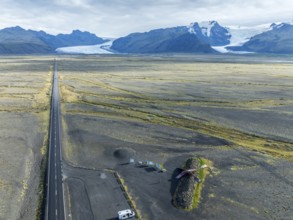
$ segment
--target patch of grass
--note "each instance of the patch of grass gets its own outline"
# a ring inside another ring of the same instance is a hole
[[[201,196],[201,194],[206,177],[209,172],[205,167],[204,169],[200,169],[198,173],[198,176],[201,181],[201,183],[196,184],[195,187],[193,201],[192,206],[190,210],[198,208],[200,202]],[[212,166],[212,162],[208,160],[203,158],[199,158],[199,167],[203,165],[206,165],[211,168]]]
[[[0,179],[0,189],[3,190],[7,190],[10,186],[10,185],[7,181],[3,180]]]
[[[46,192],[45,185],[47,182],[47,173],[48,159],[49,155],[48,154],[49,142],[50,120],[50,114],[51,114],[49,106],[50,106],[50,102],[52,93],[52,85],[51,85],[53,74],[53,67],[50,68],[50,72],[48,75],[49,79],[47,80],[48,82],[43,90],[41,95],[37,98],[43,100],[38,102],[43,102],[44,105],[47,106],[47,110],[39,113],[38,114],[39,117],[43,123],[41,129],[43,131],[49,131],[44,134],[43,144],[41,148],[41,154],[42,158],[40,168],[40,173],[38,189],[38,201],[35,219],[38,220],[44,219],[45,211],[45,194]]]
[[[122,116],[126,119],[129,118],[141,120],[150,123],[158,124],[181,128],[190,130],[210,136],[219,138],[227,140],[231,142],[236,146],[241,146],[255,150],[259,152],[265,152],[271,155],[284,158],[290,161],[293,161],[293,150],[292,152],[293,145],[292,143],[274,140],[270,140],[271,144],[267,145],[268,138],[266,138],[251,134],[246,133],[233,129],[221,126],[219,124],[192,119],[187,119],[183,117],[175,116],[169,116],[168,113],[164,113],[152,112],[137,108],[124,106],[120,104],[116,104],[104,102],[90,101],[84,99],[79,101],[76,103],[83,104],[101,106],[115,111],[118,115]],[[113,115],[113,113],[105,114],[104,112],[105,117]],[[92,115],[97,114],[93,112]]]
[[[43,143],[43,144],[40,150],[42,156],[46,156],[47,154],[47,150],[48,146],[47,141],[48,143],[48,136],[50,134],[46,131],[49,131],[50,112],[49,110],[48,110],[37,113],[36,113],[36,114],[42,123],[39,129],[38,128],[38,132],[43,133],[45,130],[46,132],[44,136]]]
[[[252,166],[245,165],[239,166],[234,165],[230,168],[233,172],[234,171],[244,170],[257,168],[257,166],[256,165]]]
[[[192,157],[194,158],[189,158],[184,164],[182,167],[184,169],[197,169],[195,173],[194,174],[202,181],[199,183],[197,182],[192,175],[186,175],[182,177],[179,181],[175,192],[173,196],[173,202],[174,206],[180,209],[182,209],[186,211],[191,211],[194,209],[198,208],[201,198],[201,194],[206,177],[209,172],[208,169],[211,170],[212,166],[212,162],[204,158],[200,157]],[[208,165],[208,168],[205,168],[201,169],[199,168],[204,165]]]
[[[64,191],[66,188],[67,193],[64,194],[67,195],[68,207],[68,211],[69,215],[68,213],[68,218],[72,220],[72,213],[71,200],[71,196],[68,189],[68,185],[66,184],[63,185],[65,186]],[[65,203],[64,205],[66,205]]]
[[[134,209],[136,216],[137,219],[142,220],[143,220],[142,216],[139,210],[138,209],[136,204],[134,200],[130,194],[130,193],[127,186],[126,185],[124,179],[116,172],[115,171],[115,175],[117,179],[118,179],[120,183],[123,188],[123,190],[125,193],[127,199],[130,204],[130,206]]]
[[[259,214],[258,208],[257,210],[255,207],[252,207],[243,203],[238,202],[229,198],[221,197],[221,199],[225,201],[240,207],[251,211],[257,214]]]
[[[46,190],[45,189],[45,184],[47,181],[47,175],[48,157],[48,147],[49,143],[48,134],[44,136],[44,143],[41,149],[41,153],[43,157],[42,157],[40,169],[40,175],[38,189],[38,206],[36,212],[36,220],[40,220],[43,219],[45,212],[45,201],[44,199]]]
[[[140,120],[150,123],[165,125],[192,130],[196,132],[224,139],[231,142],[237,147],[241,146],[293,161],[293,144],[275,140],[272,146],[265,145],[267,141],[265,137],[258,136],[226,127],[219,124],[189,117],[192,113],[187,112],[184,116],[176,106],[201,106],[237,109],[255,109],[267,111],[267,107],[289,105],[293,103],[292,97],[286,95],[293,88],[291,84],[281,77],[292,78],[289,73],[293,66],[288,65],[264,64],[245,64],[209,63],[207,69],[207,64],[187,62],[182,63],[175,60],[163,60],[150,59],[126,58],[102,58],[101,63],[97,63],[93,59],[85,60],[71,59],[63,62],[61,87],[64,102],[100,106],[113,111],[109,114],[103,113],[96,116],[109,117],[115,117],[115,113],[123,118]],[[284,98],[269,93],[271,90],[279,90],[284,91]],[[95,112],[85,111],[79,113],[95,115]],[[72,71],[77,69],[81,71],[76,74]],[[190,91],[199,86],[195,93]],[[202,93],[203,89],[207,89],[207,93]],[[72,111],[73,115],[79,111]],[[120,67],[118,72],[116,66]]]
[[[194,209],[198,207],[200,201],[202,188],[204,183],[205,179],[207,173],[205,169],[200,169],[198,173],[198,177],[201,181],[202,182],[195,185],[195,189],[194,194],[192,208],[190,209]],[[205,164],[206,164],[206,160],[202,158],[199,158],[199,167],[200,167]]]
[[[63,130],[64,137],[62,140],[62,150],[63,154],[62,155],[64,160],[71,164],[71,165],[75,164],[79,164],[75,161],[74,146],[71,142],[70,138],[68,135],[68,126],[63,116],[61,119],[62,132]],[[65,107],[61,106],[61,111],[64,112],[64,108]]]
[[[63,85],[62,86],[61,84],[60,89],[61,96],[60,96],[63,102],[77,102],[79,99],[78,95],[67,86]]]
[[[18,201],[23,201],[27,193],[27,191],[29,186],[29,182],[31,174],[33,164],[32,163],[30,160],[32,158],[27,158],[25,162],[24,169],[24,176],[22,181],[21,182],[22,187],[21,187],[20,191],[20,195],[18,199]],[[31,157],[32,153],[32,151],[30,154]]]
[[[217,196],[213,193],[211,193],[207,196],[210,198],[215,198]]]

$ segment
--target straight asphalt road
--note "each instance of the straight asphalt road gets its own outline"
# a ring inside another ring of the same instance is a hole
[[[49,144],[49,150],[48,169],[47,190],[46,211],[45,220],[61,220],[65,219],[64,214],[63,192],[62,177],[62,167],[61,144],[61,140],[60,117],[60,101],[58,85],[58,80],[57,63],[55,59],[54,64],[53,83],[51,105],[50,125]]]

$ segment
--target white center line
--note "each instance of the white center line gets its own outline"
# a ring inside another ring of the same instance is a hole
[[[56,217],[58,214],[58,212],[56,208]]]

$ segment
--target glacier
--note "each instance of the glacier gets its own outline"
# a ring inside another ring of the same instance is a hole
[[[80,46],[65,47],[57,48],[56,51],[57,53],[68,54],[83,54],[87,55],[96,54],[113,54],[114,52],[110,49],[114,40],[115,39],[113,39],[101,44],[94,45]]]

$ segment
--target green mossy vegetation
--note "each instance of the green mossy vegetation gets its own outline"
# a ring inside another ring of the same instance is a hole
[[[137,206],[134,200],[130,194],[130,193],[126,184],[125,185],[125,180],[116,172],[115,171],[115,175],[117,179],[121,185],[122,188],[125,193],[126,198],[130,205],[134,210],[136,216],[135,217],[140,220],[142,220],[143,219],[141,214],[137,207]]]
[[[211,161],[201,157],[195,157],[193,158],[189,158],[185,163],[183,166],[183,169],[196,169],[198,170],[194,173],[201,181],[200,183],[196,182],[193,176],[191,175],[186,175],[182,177],[179,181],[174,195],[173,196],[173,202],[174,206],[180,209],[182,209],[186,211],[191,211],[194,209],[198,208],[201,199],[201,195],[206,177],[211,169],[212,164]],[[208,165],[208,168],[205,168],[201,169],[199,168],[204,165]]]
[[[193,200],[193,202],[191,210],[197,208],[198,208],[199,202],[200,204],[201,194],[203,186],[207,173],[205,169],[200,169],[198,172],[198,177],[202,182],[195,185],[194,195]],[[199,158],[199,167],[206,164],[206,160],[203,158]]]

